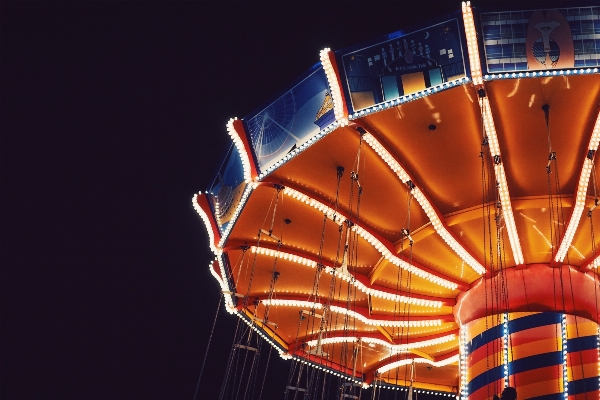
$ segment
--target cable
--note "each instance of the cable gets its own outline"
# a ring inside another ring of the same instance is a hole
[[[196,387],[195,392],[193,399],[196,400],[198,392],[201,379],[205,365],[212,338],[218,315],[220,308],[221,302],[221,298],[219,295],[219,300],[213,323],[209,337],[209,341],[208,342],[205,354],[202,364]]]

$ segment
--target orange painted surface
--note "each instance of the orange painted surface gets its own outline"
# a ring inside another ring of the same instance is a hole
[[[595,391],[590,391],[585,393],[581,393],[576,395],[570,395],[568,396],[568,400],[589,400],[596,399],[600,398],[600,390],[593,390]]]
[[[509,382],[519,388],[524,384],[536,384],[542,382],[549,382],[550,387],[557,385],[557,381],[562,379],[562,365],[556,365],[534,369],[509,376]]]
[[[504,385],[504,379],[502,379],[492,382],[488,385],[481,388],[472,393],[469,393],[468,400],[485,400],[492,399],[495,394],[500,394]]]

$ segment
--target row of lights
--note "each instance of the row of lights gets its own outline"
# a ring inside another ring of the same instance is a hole
[[[468,397],[468,391],[467,368],[467,359],[468,355],[466,350],[467,346],[467,329],[464,325],[460,327],[459,340],[459,344],[460,366],[460,390],[462,398],[466,400]]]
[[[220,240],[218,244],[219,248],[222,248],[227,240],[241,212],[245,206],[248,199],[252,191],[258,186],[256,182],[252,181],[245,185],[243,194],[240,200],[237,205],[235,210],[231,218],[227,227],[223,233]]]
[[[439,361],[432,361],[428,359],[422,358],[418,358],[402,360],[396,361],[381,367],[376,371],[379,373],[384,373],[390,370],[406,365],[413,363],[411,362],[429,364],[436,367],[441,367],[455,363],[459,361],[459,356],[458,354],[443,360]]]
[[[457,288],[458,284],[447,280],[420,269],[404,261],[392,253],[390,249],[368,231],[356,224],[354,224],[351,229],[355,231],[360,236],[369,243],[381,253],[387,261],[437,285],[453,290]],[[345,220],[339,213],[318,201],[292,188],[286,187],[283,193],[292,197],[322,212],[331,220],[340,226]]]
[[[458,284],[445,279],[423,270],[403,260],[392,253],[388,247],[363,228],[357,225],[355,225],[351,228],[356,231],[360,236],[378,250],[387,261],[417,276],[433,283],[451,290],[457,290]]]
[[[555,262],[562,262],[572,242],[576,230],[579,224],[581,216],[585,207],[589,180],[594,164],[594,155],[600,142],[600,112],[595,123],[592,133],[588,148],[588,155],[592,155],[585,158],[580,177],[577,190],[575,205],[564,236],[556,255]]]
[[[561,324],[562,340],[562,353],[563,385],[563,395],[565,399],[568,399],[568,379],[567,360],[568,356],[567,343],[567,323],[566,314],[562,314]]]
[[[425,196],[423,194],[417,186],[413,190],[414,197],[418,202],[429,218],[435,230],[460,258],[475,270],[480,275],[484,273],[485,269],[450,233],[446,228],[436,212]]]
[[[327,266],[325,272],[332,275],[338,273],[338,277],[352,284],[355,288],[364,293],[378,298],[398,302],[433,308],[441,308],[443,301],[414,298],[383,291],[370,287],[357,280],[351,272],[347,274],[339,274],[337,269]],[[316,268],[317,262],[305,258],[284,252],[266,248],[253,247],[250,249],[254,252],[272,257],[280,257],[312,268]]]
[[[467,47],[470,63],[471,74],[474,85],[482,85],[482,76],[479,53],[477,40],[477,36],[475,28],[473,15],[470,3],[470,1],[462,2],[462,11],[467,43]]]
[[[554,261],[562,262],[571,243],[585,205],[585,200],[592,161],[586,158],[580,179],[574,211],[563,240]],[[514,220],[503,166],[496,163],[495,168],[497,180],[500,185],[501,202],[514,258],[517,265],[524,262]],[[482,84],[480,60],[475,27],[470,2],[462,2],[462,9],[473,82],[475,85]],[[485,75],[485,81],[505,78],[542,77],[597,73],[599,68],[580,69],[552,71],[526,72]],[[492,156],[500,156],[500,152],[488,100],[483,98],[483,107],[486,129],[489,139]],[[589,148],[594,150],[598,147],[598,143],[591,140]],[[593,135],[596,136],[596,127]],[[597,266],[595,261],[593,266]]]
[[[498,188],[503,215],[512,250],[515,263],[517,265],[523,264],[524,260],[517,231],[511,204],[509,192],[504,168],[501,159],[499,144],[489,101],[487,97],[480,98],[480,105],[484,119],[484,124],[489,143],[490,152],[493,158],[501,161],[495,164],[494,168],[496,179],[499,186]]]
[[[431,204],[418,187],[414,187],[412,191],[415,198],[430,220],[436,231],[443,239],[455,252],[464,261],[474,269],[480,275],[485,272],[484,267],[468,253],[458,241],[451,235],[442,222]],[[362,136],[365,141],[386,163],[398,177],[402,183],[406,183],[411,180],[406,172],[392,155],[381,144],[371,133],[367,133]]]
[[[404,103],[416,100],[430,95],[445,90],[468,83],[471,81],[468,77],[464,77],[433,86],[414,93],[405,95],[365,109],[356,112],[350,115],[348,119],[353,120],[359,118],[394,107]]]
[[[578,184],[578,187],[574,207],[563,238],[555,257],[555,262],[562,262],[565,257],[573,239],[585,207],[588,185],[593,165],[593,160],[585,158],[582,170]]]
[[[295,356],[292,356],[288,353],[278,344],[271,340],[270,336],[265,334],[254,322],[249,320],[244,314],[238,311],[233,303],[233,295],[226,293],[231,293],[228,285],[218,276],[210,264],[209,269],[221,287],[222,291],[225,292],[224,296],[226,305],[226,309],[228,313],[236,315],[246,323],[251,328],[256,332],[274,348],[275,348],[282,359],[295,359],[303,363],[330,373],[344,379],[351,380],[358,384],[362,384],[365,389],[370,386],[365,383],[338,372]],[[222,257],[217,257],[221,274],[225,277],[225,269]],[[289,301],[272,299],[270,304],[279,305],[288,305]],[[303,304],[308,302],[295,302],[308,308],[311,304],[316,308],[323,308],[320,303]],[[340,311],[333,308],[338,309],[340,307],[332,307],[332,311]],[[384,341],[384,345],[388,345]],[[312,347],[314,345],[308,344]],[[262,302],[265,303],[264,299]]]
[[[226,310],[229,314],[238,314],[236,309],[232,292],[227,280],[226,275],[224,263],[223,259],[224,255],[220,254],[215,258],[218,263],[221,276],[219,277],[213,269],[212,266],[210,267],[211,273],[217,280],[219,284],[224,295]]]
[[[355,343],[360,341],[367,343],[377,344],[389,348],[393,354],[409,351],[415,349],[432,346],[445,343],[450,342],[456,339],[456,335],[454,333],[437,338],[406,344],[389,345],[391,344],[381,339],[366,337],[361,338],[344,336],[324,338],[319,341],[321,345],[341,343]],[[312,347],[316,346],[319,340],[315,339],[307,342],[308,346]]]
[[[234,308],[235,308],[232,302],[232,296],[225,294],[230,292],[228,287],[214,269],[213,267],[213,263],[210,264],[209,265],[209,270],[211,274],[217,281],[221,289],[225,296],[226,308],[229,311]]]
[[[260,181],[270,174],[272,172],[280,167],[315,143],[334,130],[340,125],[337,120],[319,132],[315,135],[308,139],[308,140],[291,152],[287,153],[283,158],[279,160],[269,167],[264,171],[259,174],[257,181]]]
[[[516,264],[523,264],[524,261],[514,219],[505,175],[502,163],[496,163],[494,168],[497,181],[499,185],[500,197],[502,208],[509,239],[513,252],[513,256]],[[477,37],[470,1],[462,2],[462,10],[466,36],[472,78],[475,85],[481,85],[483,82],[481,73],[480,56],[477,41]],[[500,160],[500,150],[490,106],[487,97],[484,97],[480,103],[481,110],[484,117],[484,123],[486,132],[489,140],[490,152]]]
[[[484,80],[487,81],[498,79],[523,78],[527,78],[558,76],[580,75],[587,74],[598,73],[598,68],[589,68],[585,69],[576,69],[544,71],[522,72],[518,72],[499,74],[492,74],[484,76]]]
[[[504,387],[507,387],[509,384],[509,371],[508,367],[509,359],[508,349],[509,341],[508,315],[507,313],[502,314],[503,320],[503,335],[502,339],[503,343],[503,360],[504,382]]]
[[[446,397],[454,397],[458,400],[458,396],[452,393],[432,391],[427,390],[423,390],[417,389],[419,390],[414,390],[414,393],[425,394],[437,395]],[[388,384],[374,384],[373,386],[377,388],[381,388],[395,390],[403,391],[407,391],[410,389],[407,387],[401,387],[395,386]]]
[[[214,234],[212,229],[212,225],[209,217],[200,206],[196,198],[202,194],[200,193],[192,197],[192,203],[194,208],[201,218],[206,228],[209,239],[209,244],[211,251],[216,255],[218,255],[223,251],[214,245],[215,239]]]
[[[278,250],[273,250],[273,249],[251,246],[251,252],[278,258],[291,261],[296,263],[314,268],[317,266],[317,262],[306,258],[288,253]]]
[[[232,139],[240,155],[241,160],[243,168],[244,176],[246,183],[250,182],[252,180],[251,171],[251,164],[250,156],[247,152],[241,138],[241,133],[235,129],[234,122],[237,121],[237,118],[231,118],[227,124],[227,131],[229,135]]]
[[[296,356],[288,356],[291,358],[306,365],[310,366],[317,369],[322,370],[340,378],[362,385],[363,389],[367,389],[370,385],[346,374],[340,372],[336,370],[328,368],[319,364],[311,362],[312,361]]]
[[[348,122],[344,110],[342,93],[337,74],[331,62],[330,57],[334,56],[333,52],[328,47],[320,51],[320,58],[329,86],[334,108],[334,113],[336,121],[342,126],[348,125]]]
[[[424,327],[441,326],[442,322],[440,319],[435,319],[402,321],[370,319],[355,311],[333,305],[330,306],[330,311],[345,315],[348,315],[368,325],[374,326],[397,327]],[[297,307],[307,309],[323,309],[323,304],[316,302],[303,301],[297,300],[277,299],[265,300],[260,301],[264,304],[268,304],[272,306],[284,306]]]
[[[254,321],[249,319],[246,315],[241,312],[234,310],[234,314],[238,316],[243,321],[252,329],[257,333],[277,351],[280,357],[286,360],[293,358],[287,353],[286,349],[282,348],[279,344],[272,340],[270,336],[265,334],[261,328],[257,326],[257,325]]]

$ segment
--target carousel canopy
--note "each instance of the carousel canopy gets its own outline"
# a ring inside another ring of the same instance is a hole
[[[319,62],[273,100],[245,117],[229,121],[227,128],[233,144],[212,186],[192,199],[206,226],[215,259],[209,268],[224,292],[226,308],[253,328],[285,358],[311,365],[365,385],[408,386],[453,394],[466,384],[461,379],[461,328],[479,319],[500,314],[547,312],[568,314],[598,323],[598,272],[600,240],[595,239],[594,226],[600,227],[598,175],[595,158],[600,138],[600,7],[574,7],[554,10],[488,11],[463,3],[462,10],[421,27],[393,33],[341,51],[322,50]]]

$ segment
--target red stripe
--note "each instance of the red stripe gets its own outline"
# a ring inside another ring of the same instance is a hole
[[[514,347],[545,339],[554,338],[562,334],[560,326],[557,330],[557,324],[553,324],[551,325],[541,326],[514,333],[510,335],[509,344]],[[560,339],[559,341],[559,347],[560,345]]]
[[[583,350],[585,351],[577,352],[567,353],[567,365],[570,367],[580,366],[582,363],[585,364],[597,363],[599,361],[598,354],[598,350],[596,349]]]
[[[467,363],[470,366],[475,364],[481,360],[487,357],[500,352],[503,350],[502,343],[502,339],[500,338],[487,343],[487,344],[480,347],[474,351],[468,356]]]
[[[468,400],[481,400],[491,398],[495,394],[500,394],[503,388],[504,384],[504,379],[501,379],[494,382],[492,382],[488,385],[481,388],[472,393],[469,393]],[[498,388],[498,393],[495,392],[494,388]],[[489,392],[487,391],[489,387]]]
[[[574,395],[570,395],[568,396],[568,400],[587,400],[596,399],[600,398],[600,390],[593,390],[595,391],[591,391]]]
[[[557,365],[534,369],[516,374],[509,377],[510,382],[519,386],[531,384],[546,381],[550,381],[549,386],[550,393],[555,393],[558,387],[556,381],[562,377],[562,367]]]

